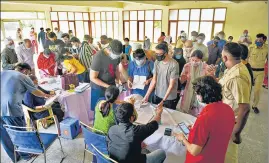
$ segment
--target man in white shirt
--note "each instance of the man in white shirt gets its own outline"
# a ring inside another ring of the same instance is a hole
[[[54,30],[57,36],[57,39],[62,39],[62,36],[63,32],[61,31],[56,27],[55,26]]]
[[[35,65],[33,60],[34,52],[35,54],[31,41],[28,39],[24,39],[23,44],[19,45],[16,50],[18,61],[18,62],[22,63],[26,63],[30,65],[32,70],[31,73],[34,74],[35,74]]]
[[[204,33],[200,33],[197,37],[196,39],[197,41],[193,43],[193,47],[197,50],[198,50],[202,51],[203,55],[203,61],[207,61],[208,59],[208,49],[203,43],[205,39],[205,37]]]
[[[244,34],[240,36],[239,39],[238,43],[241,43],[247,46],[251,45],[252,44],[252,40],[250,36],[248,34],[248,30],[244,30],[243,33]]]

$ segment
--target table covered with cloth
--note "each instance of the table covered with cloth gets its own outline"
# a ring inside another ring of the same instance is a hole
[[[91,111],[90,106],[91,102],[90,100],[91,92],[91,88],[86,89],[83,93],[70,92],[62,90],[61,84],[59,80],[60,79],[54,78],[54,79],[50,79],[48,80],[53,80],[55,79],[55,81],[40,85],[43,89],[48,90],[50,90],[61,89],[62,91],[58,98],[58,102],[65,108],[65,118],[67,117],[71,117],[79,120],[86,124],[91,124],[93,120],[94,113]]]

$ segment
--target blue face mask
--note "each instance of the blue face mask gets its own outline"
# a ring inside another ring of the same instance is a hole
[[[182,57],[182,55],[178,54],[177,53],[174,57],[176,58],[174,59],[181,59]]]
[[[260,47],[264,44],[262,42],[255,42],[256,46]]]

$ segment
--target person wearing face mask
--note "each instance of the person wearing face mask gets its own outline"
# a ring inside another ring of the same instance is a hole
[[[233,40],[233,36],[229,36],[228,39],[228,41],[226,42],[231,43]]]
[[[109,44],[108,37],[106,35],[102,35],[100,38],[100,42],[98,42],[99,49],[102,50],[106,48],[106,46],[107,48]]]
[[[198,32],[194,31],[192,31],[191,34],[191,40],[192,42],[196,42],[197,40],[196,39],[198,35]]]
[[[125,38],[124,41],[123,49],[123,53],[127,55],[125,56],[129,57],[127,58],[132,60],[133,57],[131,57],[132,47],[133,46],[129,45],[129,38]]]
[[[37,67],[38,67],[41,78],[52,76],[55,76],[55,68],[56,64],[55,59],[55,55],[49,50],[51,49],[46,48],[43,52],[42,51],[38,57],[37,62]]]
[[[127,83],[129,76],[128,77],[128,72],[129,60],[126,54],[123,54],[121,58],[121,61],[119,65],[119,73],[121,84],[126,90],[127,91],[123,91],[120,97],[120,99],[123,99],[129,95],[130,95],[130,90],[128,88]]]
[[[186,158],[185,163],[223,163],[225,159],[225,155],[230,138],[232,134],[233,128],[235,123],[235,119],[234,114],[230,106],[222,102],[222,93],[221,95],[222,88],[220,84],[216,82],[214,78],[210,76],[205,76],[196,79],[193,83],[193,88],[198,100],[205,105],[205,107],[197,118],[193,126],[189,127],[190,128],[190,132],[187,139],[182,133],[175,134],[176,139],[185,145],[187,150]]]
[[[155,94],[153,99],[153,103],[162,106],[172,109],[176,109],[177,101],[177,92],[179,73],[179,67],[177,62],[172,58],[168,56],[168,48],[166,44],[158,44],[155,49],[156,49],[156,60],[154,64],[153,78],[146,94],[144,97],[143,102],[148,102],[150,96],[154,89],[155,89]]]
[[[22,63],[26,63],[30,65],[32,69],[32,74],[35,74],[35,66],[33,58],[34,54],[34,50],[32,46],[31,41],[29,39],[25,39],[23,43],[24,44],[19,45],[16,50],[17,55],[18,59],[19,62]]]
[[[87,43],[88,43],[88,44],[91,48],[93,52],[93,56],[94,55],[98,52],[96,51],[99,51],[98,46],[93,43],[93,39],[94,40],[90,35],[84,35],[83,41],[82,44]]]
[[[227,41],[225,39],[225,33],[222,31],[221,31],[217,33],[217,35],[220,39],[218,43],[218,46],[221,52],[223,49],[223,48]],[[207,41],[207,46],[213,45],[211,44],[215,41],[212,40],[208,42]]]
[[[254,97],[252,109],[257,115],[259,112],[258,105],[260,98],[261,90],[264,77],[264,65],[267,59],[268,55],[268,46],[264,45],[264,37],[265,35],[260,33],[256,35],[255,45],[251,45],[249,48],[249,56],[248,60],[252,68],[255,83],[254,86]]]
[[[133,53],[134,59],[132,62],[130,62],[128,69],[128,76],[129,74],[128,85],[129,89],[131,89],[131,93],[134,94],[138,94],[142,96],[143,97],[145,96],[147,92],[151,81],[153,76],[153,70],[154,64],[153,62],[146,59],[146,56],[144,51],[142,50],[144,49],[138,49]],[[135,88],[134,90],[132,87],[133,81],[135,77],[143,77],[147,80],[144,81],[144,89]]]
[[[252,44],[252,40],[250,36],[248,34],[248,30],[244,30],[243,33],[239,38],[238,43],[241,43],[247,46],[247,47],[251,45]]]
[[[54,30],[55,34],[56,32],[57,38],[57,39],[61,39],[62,37],[63,32],[58,29],[58,27],[55,27]]]
[[[183,49],[183,56],[187,63],[188,63],[192,53],[196,50],[195,49],[193,46],[193,42],[191,40],[187,40],[184,45],[185,45]]]
[[[86,77],[85,82],[90,82],[89,75],[90,70],[92,62],[93,52],[93,50],[89,44],[85,43],[83,45],[77,37],[72,37],[70,41],[72,45],[72,47],[71,52],[74,57],[79,60],[80,63],[85,67],[87,71],[86,72]]]
[[[184,32],[179,35],[181,36],[179,36],[177,41],[176,42],[176,48],[183,48],[185,43],[187,40],[187,34]]]
[[[61,38],[62,40],[65,44],[65,49],[71,53],[72,49],[72,45],[70,41],[70,37],[68,33],[64,33],[62,34],[62,38]]]
[[[30,38],[33,48],[34,49],[36,54],[38,54],[38,45],[37,38],[38,40],[37,36],[37,33],[36,33],[34,28],[32,26],[30,33]]]
[[[120,80],[119,75],[119,69],[118,67],[122,53],[123,49],[122,43],[118,40],[113,40],[109,45],[108,47],[104,49],[99,51],[94,55],[90,70],[91,90],[91,108],[94,112],[94,108],[96,105],[96,103],[100,97],[104,97],[104,93],[106,88],[107,88],[111,85],[116,85],[116,81]]]
[[[11,37],[8,37],[4,39],[5,48],[3,50],[1,54],[2,69],[3,68],[5,70],[13,70],[17,64],[19,64],[18,60],[17,55],[14,49],[15,49],[15,45],[14,42]]]
[[[219,63],[221,60],[221,52],[218,46],[218,43],[220,39],[218,36],[215,36],[213,40],[212,45],[209,45],[208,47],[208,51],[209,55],[208,60],[206,63],[209,65],[213,64],[214,65],[220,64]]]
[[[208,49],[203,43],[205,39],[205,37],[204,33],[200,33],[197,37],[196,39],[197,41],[193,43],[193,45],[194,49],[199,50],[203,52],[203,61],[205,61],[205,63],[208,59]]]
[[[200,104],[197,100],[197,98],[194,91],[192,82],[197,78],[202,76],[207,75],[207,67],[208,65],[204,62],[202,62],[203,54],[200,50],[195,50],[192,54],[190,60],[190,62],[186,64],[185,65],[180,76],[180,80],[181,84],[186,83],[186,84],[181,101],[180,106],[180,108],[179,108],[182,112],[190,114],[194,116],[198,116],[203,107]]]
[[[1,135],[0,140],[1,138],[1,144],[4,148],[6,152],[13,162],[21,158],[25,160],[29,160],[33,155],[27,154],[28,153],[17,152],[16,155],[17,158],[15,158],[14,152],[14,147],[12,142],[6,130],[2,125],[8,125],[20,127],[26,127],[22,106],[22,102],[25,94],[28,90],[32,94],[39,97],[48,98],[52,96],[41,91],[35,86],[33,82],[28,76],[31,71],[31,66],[26,63],[21,63],[16,65],[15,70],[5,70],[1,71],[1,95],[2,93],[1,100],[1,120],[0,129]]]

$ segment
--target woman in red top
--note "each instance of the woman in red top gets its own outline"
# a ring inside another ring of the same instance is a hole
[[[235,123],[234,113],[231,107],[227,105],[222,102],[222,89],[221,85],[216,82],[213,77],[209,76],[205,76],[196,79],[193,83],[193,88],[196,93],[198,100],[206,105],[198,117],[195,123],[191,129],[187,140],[182,133],[178,134],[175,134],[176,138],[180,141],[185,145],[187,149],[187,153],[185,163],[224,163],[226,153],[229,141],[230,140]]]
[[[43,53],[42,51],[38,57],[37,62],[38,69],[40,70],[40,74],[41,78],[51,76],[55,76],[55,55],[47,48],[43,50],[45,51]]]

